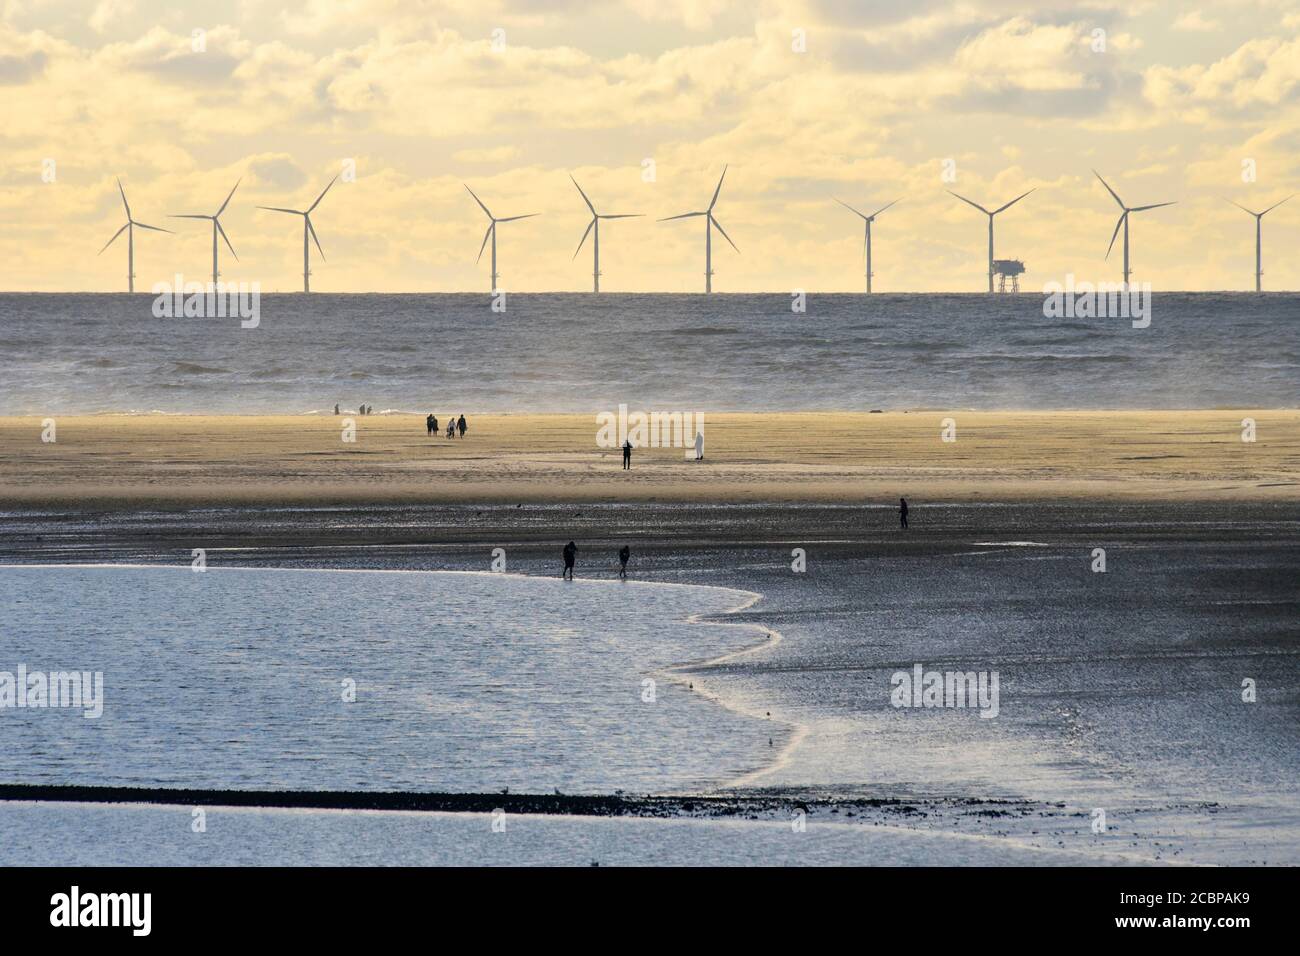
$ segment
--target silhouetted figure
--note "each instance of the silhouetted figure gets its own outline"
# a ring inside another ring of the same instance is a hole
[[[438,423],[436,417],[431,413],[426,417],[427,434],[430,436],[438,430]]]
[[[334,406],[334,410],[333,411],[336,416],[340,414],[339,404],[338,406],[337,402]]]
[[[453,419],[448,421],[446,432],[446,439],[455,439],[455,420]]]
[[[562,573],[562,579],[566,577],[572,581],[577,550],[575,542],[571,541],[563,548],[563,555],[564,569]]]
[[[697,432],[694,443],[695,451],[695,460],[703,460],[703,454],[704,440],[702,432]]]
[[[900,498],[900,504],[899,511],[900,525],[901,529],[908,529],[908,506],[905,498]]]
[[[619,574],[620,578],[626,578],[626,569],[628,561],[630,557],[630,546],[624,545],[619,552],[620,570]]]
[[[622,447],[623,457],[623,470],[630,470],[632,447],[630,440],[625,439],[625,442]]]
[[[467,423],[463,414],[461,414],[457,423],[461,439],[464,438],[467,428]]]

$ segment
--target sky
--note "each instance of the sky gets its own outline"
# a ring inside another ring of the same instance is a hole
[[[1036,192],[997,218],[997,256],[1025,260],[1024,289],[1065,281],[1119,281],[1120,247],[1104,258],[1119,210],[1090,170],[1096,167],[1130,206],[1177,200],[1177,205],[1132,216],[1133,277],[1158,291],[1253,288],[1254,220],[1226,200],[1259,210],[1300,190],[1300,0],[1207,0],[1198,4],[1136,0],[908,0],[312,0],[294,5],[255,0],[0,0],[0,290],[125,291],[126,237],[97,253],[126,220],[115,182],[119,176],[137,220],[177,231],[136,233],[137,288],[210,274],[210,226],[169,214],[214,212],[237,180],[241,183],[222,221],[239,260],[222,248],[223,279],[287,292],[301,288],[301,220],[255,208],[258,204],[305,208],[334,176],[341,177],[312,216],[326,259],[313,255],[312,289],[329,292],[488,290],[488,254],[475,263],[488,221],[463,186],[467,183],[497,216],[540,215],[499,226],[499,270],[505,291],[589,290],[592,243],[573,256],[590,216],[569,177],[574,175],[601,212],[644,214],[601,226],[602,289],[613,291],[703,291],[704,220],[654,221],[706,207],[725,165],[729,169],[714,213],[740,252],[714,234],[715,291],[854,292],[863,289],[863,224],[834,198],[868,212],[899,199],[872,227],[876,291],[982,291],[986,286],[986,217],[948,194],[950,189],[992,208],[1033,187]],[[1300,290],[1300,197],[1264,217],[1264,288]]]

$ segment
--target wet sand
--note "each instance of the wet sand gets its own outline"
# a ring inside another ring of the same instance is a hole
[[[457,503],[838,503],[895,502],[901,494],[920,502],[1091,500],[1212,501],[1300,501],[1300,411],[1247,409],[1215,411],[1014,412],[930,411],[871,413],[706,414],[704,461],[687,460],[681,448],[638,448],[630,471],[623,472],[617,448],[598,448],[595,415],[504,415],[473,417],[465,440],[428,437],[422,415],[354,416],[356,441],[343,441],[344,416],[76,416],[55,418],[56,442],[43,442],[41,418],[0,418],[0,508],[179,509],[201,506],[337,506]],[[1243,420],[1255,420],[1256,441],[1242,442]],[[956,440],[943,441],[944,422],[951,418]]]
[[[735,789],[712,795],[708,813],[781,821],[804,803],[814,819],[841,819],[851,811],[862,825],[910,828],[937,837],[975,835],[1055,853],[1124,854],[1127,862],[1293,863],[1300,858],[1300,810],[1294,800],[1296,693],[1300,686],[1295,578],[1300,566],[1300,506],[1286,501],[1063,501],[918,505],[904,534],[890,505],[529,504],[307,509],[224,508],[169,511],[0,515],[0,561],[147,561],[188,565],[192,547],[206,548],[209,566],[487,569],[496,546],[505,549],[510,572],[559,577],[559,547],[571,537],[579,541],[578,577],[613,578],[620,544],[632,546],[631,574],[636,579],[732,586],[764,595],[732,619],[780,631],[781,644],[737,659],[683,669],[686,679],[802,731],[798,745]],[[888,673],[917,661],[1002,671],[1002,713],[996,721],[901,716],[888,706]],[[630,795],[616,813],[686,812],[682,804]],[[573,816],[578,804],[526,800],[527,812]],[[441,808],[474,811],[487,796],[434,797]],[[1244,706],[1239,695],[1243,675],[1259,681],[1259,703]],[[1090,832],[1091,812],[1099,806],[1108,812],[1108,837]],[[1107,549],[1107,574],[1089,570],[1096,547]],[[797,546],[807,553],[807,572],[793,573],[790,556]]]

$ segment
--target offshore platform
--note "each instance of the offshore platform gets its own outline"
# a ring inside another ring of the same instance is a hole
[[[1008,259],[993,259],[992,264],[992,272],[997,278],[997,291],[1003,293],[1007,292],[1018,293],[1019,289],[1018,277],[1025,272],[1025,266],[1022,260]],[[1010,288],[1008,289],[1008,277],[1010,281]]]

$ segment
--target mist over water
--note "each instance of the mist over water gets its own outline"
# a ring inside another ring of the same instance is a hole
[[[1150,328],[1134,329],[1127,318],[1045,319],[1042,295],[809,295],[806,313],[792,313],[789,293],[740,295],[508,294],[505,313],[493,312],[489,294],[264,295],[259,328],[242,330],[238,318],[154,318],[149,294],[4,294],[0,300],[0,415],[122,411],[190,413],[301,413],[369,403],[377,410],[531,411],[592,412],[626,402],[640,408],[753,411],[926,408],[1130,408],[1295,407],[1300,379],[1300,294],[1155,294]]]

